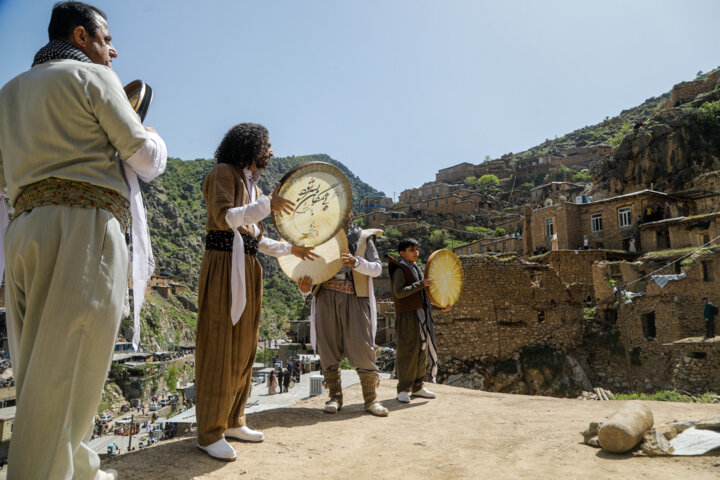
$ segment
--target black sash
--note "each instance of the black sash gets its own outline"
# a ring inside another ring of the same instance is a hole
[[[211,231],[207,233],[205,241],[205,250],[217,250],[221,251],[232,252],[233,242],[234,235],[232,231]],[[248,235],[240,233],[243,239],[245,253],[254,256],[256,256],[258,252],[258,240]]]

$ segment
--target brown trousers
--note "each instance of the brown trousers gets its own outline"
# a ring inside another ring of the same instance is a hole
[[[398,313],[396,326],[397,336],[396,371],[398,379],[397,388],[397,393],[404,392],[413,393],[422,389],[427,371],[427,362],[426,349],[423,349],[423,344],[420,333],[420,325],[416,311]]]
[[[223,438],[224,431],[228,428],[235,428],[247,425],[244,410],[250,393],[252,381],[252,369],[256,352],[262,300],[262,268],[255,257],[246,254],[245,261],[246,295],[247,301],[245,309],[237,324],[233,325],[230,316],[231,298],[230,281],[232,252],[209,250],[204,254],[200,272],[199,287],[199,306],[196,345],[196,414],[198,429],[198,443],[202,446],[207,446]]]

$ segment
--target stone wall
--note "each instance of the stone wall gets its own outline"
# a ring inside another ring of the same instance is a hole
[[[672,353],[672,383],[674,388],[692,393],[703,393],[709,391],[720,391],[720,354],[720,341],[710,342],[692,342],[684,343],[678,342],[667,347]]]
[[[663,108],[671,108],[680,104],[686,103],[701,94],[714,90],[720,82],[720,70],[716,70],[706,78],[692,81],[684,82],[675,85],[672,90],[670,97],[663,106]]]
[[[517,259],[504,261],[485,256],[460,256],[465,278],[461,298],[451,312],[440,312],[435,315],[436,331],[439,357],[441,364],[456,359],[463,361],[472,361],[488,355],[498,358],[510,357],[524,346],[541,344],[560,349],[571,348],[580,343],[582,331],[582,310],[581,299],[573,298],[556,271],[548,266],[523,262]]]

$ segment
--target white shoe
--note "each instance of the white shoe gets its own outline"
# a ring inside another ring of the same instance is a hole
[[[397,401],[401,402],[402,403],[410,403],[411,399],[410,394],[407,392],[400,392],[397,396]]]
[[[335,400],[328,400],[323,408],[323,412],[326,413],[331,414],[335,414],[339,411],[340,407],[338,402]]]
[[[118,478],[118,474],[116,470],[112,469],[107,469],[109,470],[98,470],[94,478],[94,480],[117,480]]]
[[[197,448],[206,452],[210,456],[216,459],[224,461],[235,461],[237,458],[236,453],[232,446],[224,439],[220,439],[212,444],[205,446],[197,445]]]
[[[264,441],[264,433],[251,429],[247,426],[243,426],[238,428],[230,428],[226,429],[225,434],[226,438],[248,442],[258,443]]]
[[[433,392],[429,391],[426,387],[422,387],[421,390],[412,393],[412,396],[421,398],[432,399],[436,398],[436,394]]]

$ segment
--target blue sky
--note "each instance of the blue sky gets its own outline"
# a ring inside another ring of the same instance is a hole
[[[434,179],[436,170],[462,162],[480,163],[485,157],[520,151],[618,113],[669,90],[672,85],[719,66],[720,2],[713,0],[603,0],[489,1],[451,0],[275,1],[99,0],[94,3],[108,13],[110,30],[119,53],[113,67],[124,84],[139,77],[154,87],[155,99],[147,119],[165,137],[170,155],[184,159],[210,158],[226,130],[235,123],[252,120],[268,126],[276,156],[326,153],[345,164],[368,183],[390,195]],[[0,0],[0,85],[28,68],[36,50],[45,43],[52,0]]]

